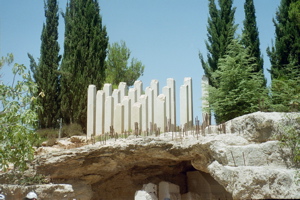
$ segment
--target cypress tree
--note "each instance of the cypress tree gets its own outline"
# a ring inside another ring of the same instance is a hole
[[[299,78],[300,74],[300,28],[298,25],[298,18],[289,17],[289,11],[295,9],[291,7],[291,4],[295,4],[296,0],[282,0],[280,5],[276,13],[276,17],[273,21],[275,28],[275,43],[273,47],[266,50],[270,59],[271,65],[271,71],[270,69],[272,79],[292,79]]]
[[[297,8],[297,0],[282,0],[280,5],[276,13],[276,17],[273,21],[275,26],[275,44],[271,48],[267,48],[267,52],[270,59],[271,65],[271,70],[270,70],[272,81],[272,88],[271,86],[272,94],[272,107],[274,111],[279,111],[283,112],[292,111],[299,111],[300,107],[300,97],[299,95],[300,89],[300,34],[299,19],[296,17],[299,12],[299,8]]]
[[[45,96],[38,98],[38,105],[41,106],[42,110],[38,112],[39,126],[41,128],[55,128],[57,124],[57,120],[60,116],[59,117],[60,112],[59,97],[59,77],[58,72],[59,64],[61,57],[59,54],[60,47],[57,41],[58,39],[58,26],[59,22],[58,9],[58,5],[57,0],[49,0],[44,4],[45,11],[46,23],[44,23],[41,36],[41,42],[40,57],[38,65],[34,59],[32,55],[28,54],[30,61],[30,66],[33,73],[33,76],[38,86],[38,93],[43,92]]]
[[[218,69],[218,63],[219,59],[223,57],[225,54],[228,46],[234,38],[234,35],[237,28],[237,25],[234,24],[234,16],[236,8],[232,8],[233,0],[219,0],[218,3],[220,8],[218,10],[214,0],[209,0],[209,14],[207,30],[208,34],[207,33],[208,41],[204,42],[206,43],[206,47],[208,51],[207,58],[207,63],[200,52],[199,56],[202,66],[207,77],[209,78],[210,84],[214,85],[214,81],[212,79],[212,73]]]
[[[87,95],[87,89],[89,84],[94,84],[97,88],[101,88],[105,80],[105,64],[104,64],[107,52],[108,38],[105,26],[102,26],[102,19],[100,15],[100,9],[97,0],[71,0],[67,5],[66,12],[64,16],[65,22],[65,30],[64,53],[61,68],[61,108],[63,119],[65,123],[78,123],[84,128],[86,127]]]
[[[255,62],[257,63],[256,68],[255,70],[254,68],[254,72],[259,72],[263,75],[263,60],[261,55],[260,46],[259,34],[256,22],[255,7],[253,1],[254,0],[246,0],[244,5],[245,15],[245,19],[243,23],[244,27],[244,28],[242,32],[242,43],[245,47],[249,48],[250,53],[252,57],[256,58]]]

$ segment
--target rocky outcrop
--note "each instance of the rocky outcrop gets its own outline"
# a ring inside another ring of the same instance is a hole
[[[144,184],[151,183],[157,184],[162,181],[167,181],[180,186],[180,193],[190,197],[192,195],[187,187],[187,173],[191,171],[200,171],[210,188],[221,188],[223,192],[221,196],[227,199],[295,198],[300,198],[300,187],[296,183],[296,170],[293,165],[289,149],[280,147],[279,142],[275,140],[279,124],[287,114],[273,113],[262,113],[258,112],[231,120],[225,124],[222,131],[216,127],[211,127],[210,134],[197,135],[193,132],[183,133],[165,133],[158,136],[138,137],[130,136],[126,139],[109,140],[105,143],[99,142],[78,148],[68,149],[46,153],[37,156],[32,164],[37,173],[49,176],[53,184],[67,184],[71,185],[76,198],[83,200],[108,200],[112,199],[116,200],[133,199],[136,191],[141,190]],[[297,114],[291,113],[288,117],[296,117]],[[210,199],[218,199],[213,194]]]

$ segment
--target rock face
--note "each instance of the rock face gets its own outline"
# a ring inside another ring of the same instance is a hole
[[[178,185],[183,199],[202,199],[205,195],[211,199],[235,199],[300,198],[300,187],[296,183],[296,170],[293,166],[290,150],[279,146],[279,142],[273,139],[277,132],[277,125],[288,114],[274,113],[262,113],[258,112],[233,119],[225,124],[222,131],[216,127],[211,127],[210,134],[197,135],[193,132],[185,133],[164,133],[157,137],[153,136],[143,137],[130,136],[126,139],[108,140],[105,145],[101,142],[76,148],[46,153],[37,156],[32,164],[37,173],[49,176],[53,184],[68,184],[72,190],[71,195],[78,199],[85,200],[119,200],[134,199],[136,192],[142,189],[144,184],[152,183],[158,185],[162,180]],[[206,190],[190,189],[200,184]],[[192,186],[190,175],[195,178],[194,182],[200,181],[196,185]],[[293,112],[289,117],[298,117]],[[59,199],[68,199],[69,197]]]

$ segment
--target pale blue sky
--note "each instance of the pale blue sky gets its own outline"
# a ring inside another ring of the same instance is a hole
[[[155,79],[159,80],[160,88],[166,85],[166,78],[174,78],[176,82],[177,102],[177,107],[179,107],[179,89],[183,82],[184,77],[192,77],[193,81],[194,101],[194,116],[201,116],[201,79],[203,72],[197,53],[201,52],[206,55],[205,41],[207,37],[208,0],[157,0],[99,0],[103,24],[106,25],[110,43],[124,40],[132,53],[131,55],[141,61],[145,66],[144,76],[140,77],[145,87],[149,86],[151,80]],[[40,39],[43,22],[45,22],[43,0],[0,0],[0,56],[4,56],[8,53],[13,53],[15,58],[15,62],[23,64],[29,68],[29,60],[26,53],[31,53],[37,59],[40,55]],[[261,49],[264,58],[265,66],[265,71],[270,65],[266,52],[266,48],[272,44],[271,42],[274,37],[274,26],[272,20],[281,0],[254,0],[260,37]],[[234,6],[237,7],[235,20],[239,27],[238,34],[243,26],[242,22],[244,19],[244,0],[234,0]],[[4,83],[8,83],[12,80],[11,70],[7,67],[0,71]],[[60,15],[59,34],[59,41],[62,55],[64,31],[64,21]],[[59,7],[64,12],[67,0],[59,0]],[[269,80],[269,72],[265,75]]]

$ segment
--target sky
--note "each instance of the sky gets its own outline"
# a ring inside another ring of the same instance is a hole
[[[131,51],[131,56],[141,61],[145,66],[144,75],[139,78],[143,83],[143,89],[150,85],[151,80],[158,79],[160,86],[160,94],[162,87],[166,86],[166,82],[167,78],[174,78],[176,82],[176,92],[177,110],[179,110],[179,91],[180,87],[183,83],[185,77],[191,77],[193,81],[193,88],[194,116],[199,116],[201,119],[201,79],[204,73],[198,56],[200,51],[206,59],[207,52],[205,42],[207,38],[208,0],[99,0],[100,9],[103,25],[106,26],[110,44],[116,42],[125,41],[127,46]],[[23,64],[29,68],[29,60],[27,53],[32,54],[36,60],[40,57],[41,33],[43,24],[45,21],[43,0],[0,0],[0,57],[5,56],[9,53],[13,53],[16,63]],[[272,20],[281,0],[254,0],[262,54],[264,59],[265,74],[268,81],[270,80],[270,76],[266,69],[270,68],[270,63],[266,52],[266,48],[272,45],[272,39],[274,39],[274,26]],[[234,7],[236,7],[235,22],[240,25],[236,35],[240,34],[243,27],[244,13],[244,4],[245,0],[234,0]],[[0,72],[1,76],[0,80],[7,84],[11,83],[13,78],[10,66],[4,66]],[[59,41],[61,52],[63,55],[64,21],[60,14],[59,31]],[[60,11],[65,12],[67,0],[59,0],[59,5]]]

